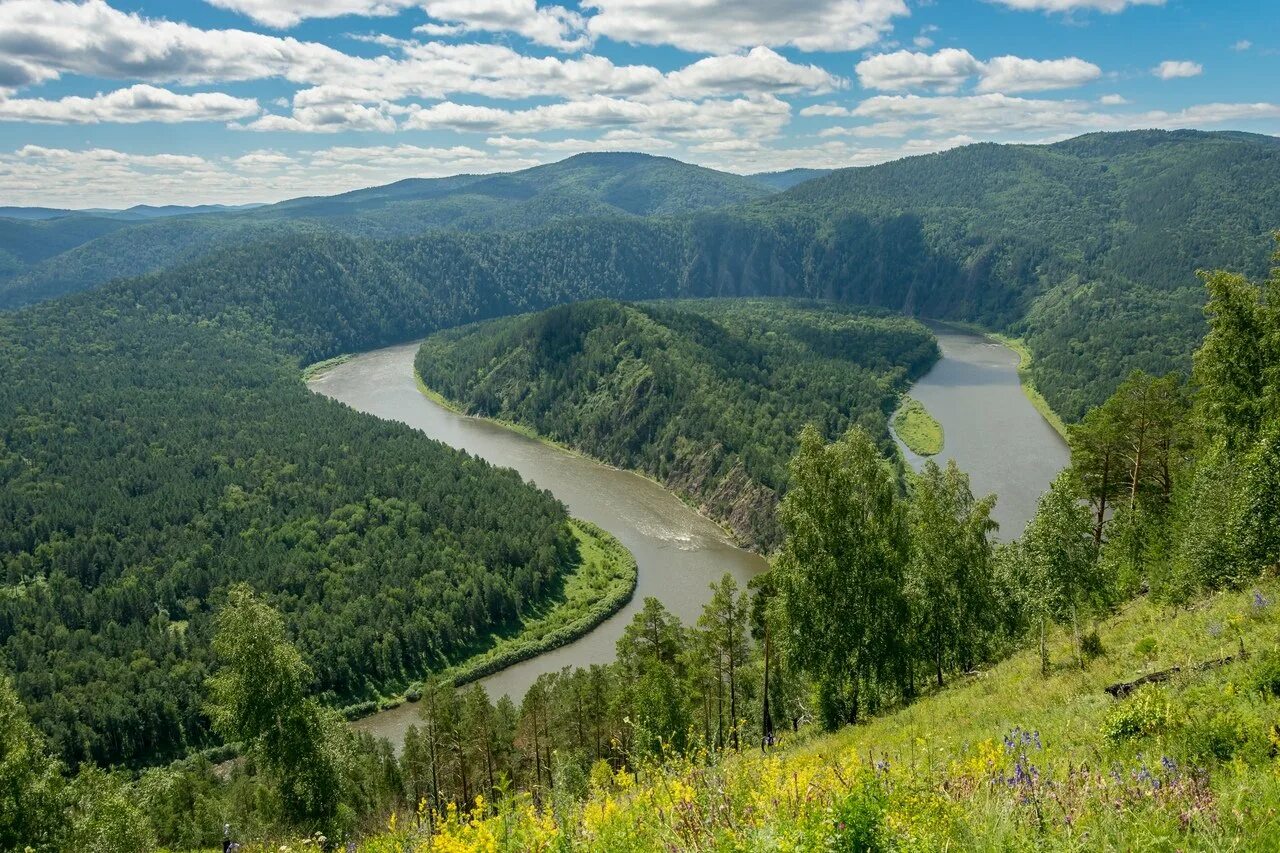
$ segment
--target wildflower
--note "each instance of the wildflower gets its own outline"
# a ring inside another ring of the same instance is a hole
[[[1270,600],[1266,598],[1260,590],[1255,589],[1253,592],[1252,604],[1255,610],[1262,610],[1266,608],[1271,604]]]

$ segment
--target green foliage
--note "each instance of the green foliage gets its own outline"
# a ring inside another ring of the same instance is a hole
[[[866,433],[855,427],[834,444],[826,445],[817,430],[807,426],[791,468],[791,486],[781,506],[781,520],[788,535],[775,565],[779,614],[786,629],[784,646],[791,661],[819,681],[824,699],[824,722],[829,728],[857,720],[861,704],[865,708],[880,685],[904,685],[907,602],[903,594],[903,580],[910,555],[910,530],[905,506],[899,499],[894,474]]]
[[[63,781],[58,763],[47,751],[44,740],[31,724],[8,678],[0,676],[0,850],[20,849],[26,845],[42,849],[55,838],[60,828]]]
[[[1111,742],[1119,742],[1158,735],[1169,731],[1176,723],[1176,710],[1163,686],[1144,686],[1113,707],[1106,717],[1103,726],[1103,733]]]
[[[209,713],[213,727],[226,741],[242,743],[275,779],[288,818],[295,820],[330,818],[340,797],[338,757],[333,743],[335,726],[341,726],[308,692],[314,676],[296,648],[286,638],[283,620],[277,612],[257,597],[246,584],[238,584],[229,589],[227,602],[219,613],[212,647],[220,666],[210,681]]]
[[[1065,471],[1057,477],[1038,503],[1036,514],[1028,524],[1015,550],[1018,556],[1027,614],[1039,626],[1042,668],[1047,673],[1049,660],[1045,643],[1046,626],[1049,621],[1070,625],[1080,658],[1080,622],[1112,601],[1115,591],[1110,579],[1099,570],[1097,549],[1093,541],[1093,527],[1087,508],[1077,501],[1070,472]]]
[[[633,304],[587,302],[438,333],[425,341],[414,363],[425,384],[470,413],[509,420],[613,464],[647,472],[726,523],[747,543],[763,550],[777,546],[780,534],[773,511],[787,481],[786,467],[803,424],[814,423],[830,436],[859,423],[887,446],[886,412],[893,406],[896,393],[928,368],[938,355],[929,331],[909,320],[817,303],[750,300]]]
[[[933,669],[939,687],[943,685],[944,671],[968,671],[992,654],[991,641],[1000,627],[996,601],[1002,596],[995,573],[991,537],[997,528],[991,517],[995,496],[975,500],[967,477],[951,459],[944,470],[930,459],[911,484],[910,517],[912,541],[912,557],[906,581],[913,617],[911,632],[921,663]]]
[[[944,436],[942,427],[921,403],[913,398],[907,397],[895,414],[893,420],[894,433],[902,440],[913,453],[922,456],[931,456],[941,452],[944,445]]]
[[[881,853],[894,847],[884,823],[885,815],[888,809],[889,796],[877,778],[869,776],[864,778],[855,790],[835,806],[833,813],[832,849],[841,853]]]
[[[328,702],[369,699],[456,663],[497,627],[513,625],[561,590],[562,577],[581,562],[563,505],[510,472],[455,452],[404,426],[370,419],[304,389],[285,344],[240,314],[202,316],[200,283],[170,305],[167,292],[136,281],[0,317],[0,647],[35,723],[66,763],[137,764],[161,761],[216,743],[199,706],[211,663],[212,611],[233,582],[248,581],[267,592],[317,677],[314,689]],[[375,340],[376,323],[349,315],[346,341]],[[245,277],[242,297],[271,298]],[[292,317],[294,293],[271,303]]]

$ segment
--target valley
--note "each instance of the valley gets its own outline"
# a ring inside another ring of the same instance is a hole
[[[424,394],[415,381],[413,364],[419,346],[404,345],[352,356],[308,379],[309,388],[376,417],[403,422],[435,439],[503,467],[509,467],[564,502],[573,516],[586,519],[613,533],[637,559],[639,582],[630,603],[583,638],[479,680],[494,699],[506,694],[518,700],[539,675],[610,662],[623,628],[634,617],[645,597],[654,596],[683,621],[693,622],[710,596],[709,585],[727,571],[743,585],[768,567],[766,561],[729,543],[722,532],[652,480],[608,466],[491,421],[454,412]],[[1030,517],[1029,507],[1067,461],[1063,442],[1046,426],[1019,389],[1015,354],[973,334],[935,326],[943,356],[911,389],[936,404],[945,428],[956,434],[956,445],[946,453],[972,474],[980,494],[1032,496],[1030,501],[997,502],[995,515],[1006,538],[1015,538]],[[415,702],[360,718],[354,726],[400,744],[407,726],[419,723]]]

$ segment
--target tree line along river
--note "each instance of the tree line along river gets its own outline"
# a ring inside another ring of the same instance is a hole
[[[645,598],[652,595],[688,623],[695,620],[710,595],[708,585],[728,571],[742,584],[768,567],[763,557],[733,546],[720,528],[656,483],[525,436],[494,423],[452,412],[420,394],[412,367],[417,344],[406,344],[361,354],[312,378],[310,388],[374,416],[406,423],[434,439],[515,471],[564,502],[573,516],[593,522],[614,535],[637,559],[638,583],[634,599],[616,615],[576,641],[485,678],[481,682],[493,696],[507,694],[518,700],[539,674],[613,660],[616,641]],[[1034,511],[1036,499],[1068,460],[1067,446],[1022,393],[1017,372],[1018,356],[1012,350],[974,334],[934,325],[943,357],[910,391],[944,427],[945,443],[939,461],[954,458],[970,474],[975,494],[998,493],[996,516],[1003,538],[1017,537]],[[400,743],[407,728],[417,720],[416,704],[408,703],[358,720],[354,725]],[[903,446],[904,455],[917,467],[924,462]]]

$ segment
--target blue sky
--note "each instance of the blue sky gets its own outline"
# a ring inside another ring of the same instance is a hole
[[[552,161],[583,150],[641,150],[742,173],[808,166],[866,165],[977,141],[1048,142],[1091,131],[1147,127],[1235,129],[1280,135],[1280,2],[1276,0],[596,0],[563,3],[516,0],[0,0],[0,204],[121,207],[136,203],[241,203],[339,191],[415,176],[506,170]]]

